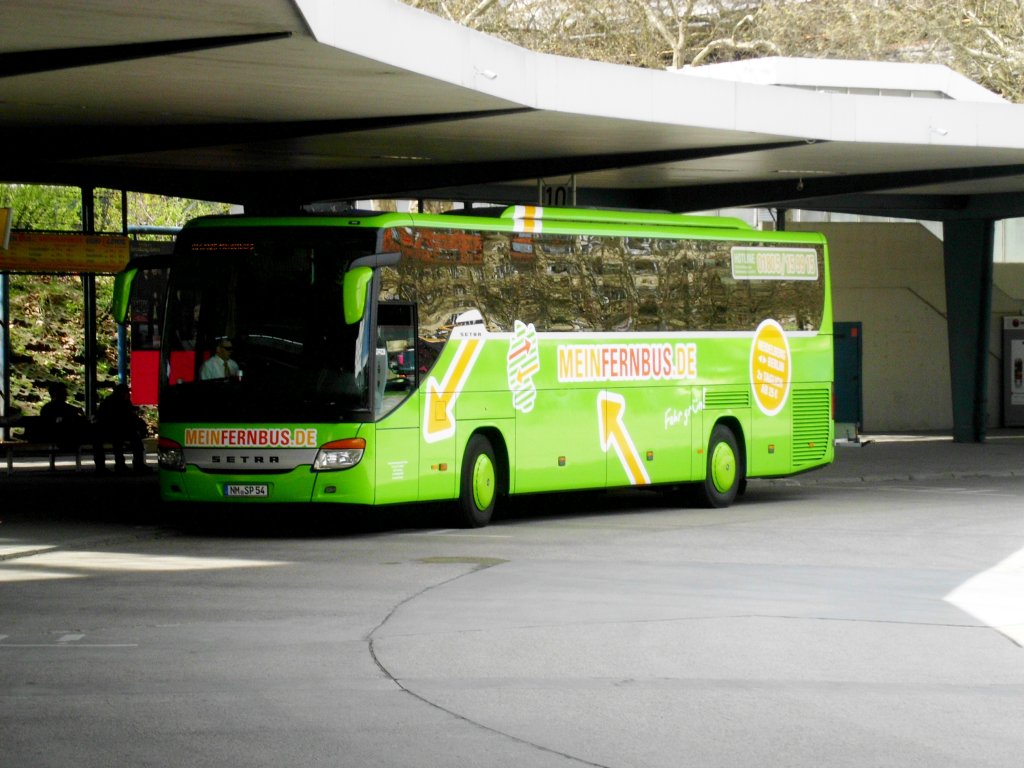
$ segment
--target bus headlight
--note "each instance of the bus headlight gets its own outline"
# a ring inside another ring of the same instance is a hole
[[[367,444],[364,438],[350,438],[327,443],[320,447],[313,465],[315,471],[330,471],[348,469],[359,463],[363,456]]]
[[[185,471],[185,466],[184,453],[180,444],[167,438],[161,437],[158,440],[158,463],[161,469],[180,471]]]

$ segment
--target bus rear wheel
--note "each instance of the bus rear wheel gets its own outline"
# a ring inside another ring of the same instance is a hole
[[[708,445],[706,475],[698,490],[698,499],[702,506],[710,508],[724,508],[731,504],[745,483],[745,471],[743,457],[732,429],[723,424],[716,424],[711,434]]]
[[[459,521],[464,527],[476,528],[486,526],[490,521],[493,514],[498,494],[497,481],[498,476],[494,450],[489,440],[485,436],[477,434],[472,436],[467,445],[463,460],[458,503]]]

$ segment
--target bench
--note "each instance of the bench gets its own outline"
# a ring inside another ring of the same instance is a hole
[[[82,471],[83,453],[92,463],[93,453],[93,440],[84,436],[79,442],[70,444],[66,442],[59,444],[49,441],[27,440],[24,436],[31,433],[33,424],[38,418],[33,416],[16,416],[14,417],[0,417],[0,430],[6,430],[10,435],[10,430],[17,429],[22,435],[3,438],[0,431],[0,451],[5,459],[6,474],[10,475],[14,469],[15,456],[36,457],[49,457],[49,470],[56,470],[57,459],[62,456],[74,458],[76,471]],[[152,438],[145,438],[143,442],[146,453],[156,451],[156,441]],[[108,442],[104,442],[103,449],[106,454],[113,452],[114,446]],[[129,452],[130,446],[125,444],[125,452]]]
[[[32,457],[33,456],[49,456],[49,470],[56,470],[56,461],[59,456],[74,456],[76,464],[76,471],[82,471],[82,452],[87,449],[91,456],[92,444],[81,444],[75,447],[60,447],[53,443],[27,441],[15,438],[0,440],[0,447],[6,459],[6,474],[10,476],[14,467],[14,459],[16,455]]]
[[[76,469],[80,471],[83,450],[87,449],[91,452],[91,442],[83,442],[73,446],[59,445],[51,441],[26,440],[24,436],[31,432],[38,417],[26,416],[0,417],[0,429],[9,434],[14,430],[18,430],[22,436],[0,437],[0,449],[5,457],[6,474],[12,474],[15,456],[49,456],[49,470],[55,470],[57,458],[61,456],[74,456],[76,461]]]

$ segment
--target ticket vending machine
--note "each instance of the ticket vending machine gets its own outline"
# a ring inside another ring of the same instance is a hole
[[[1024,317],[1003,317],[1003,367],[1002,380],[1003,402],[1003,426],[1024,426]]]

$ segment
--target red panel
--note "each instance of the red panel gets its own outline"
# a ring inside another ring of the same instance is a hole
[[[170,380],[172,384],[176,383],[193,381],[195,377],[195,351],[175,351],[170,353]]]
[[[131,353],[130,374],[132,403],[136,405],[156,405],[158,400],[159,362],[160,354],[158,350],[136,350]]]
[[[137,349],[131,352],[130,378],[132,403],[136,405],[158,405],[160,350],[141,350]],[[186,382],[194,380],[194,371],[195,351],[178,351],[171,353],[171,382]]]

